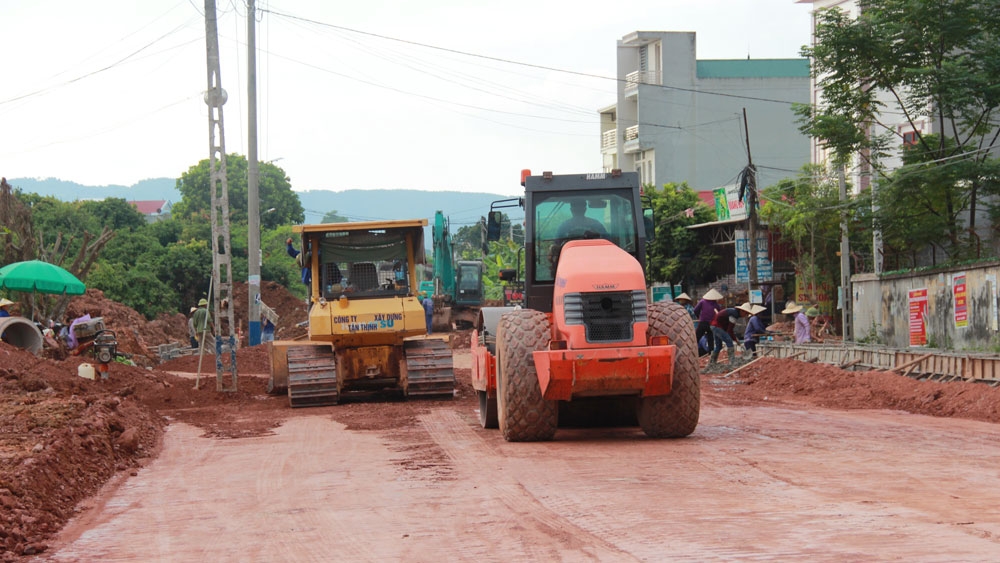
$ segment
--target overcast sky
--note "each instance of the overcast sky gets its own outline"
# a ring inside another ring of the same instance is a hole
[[[509,0],[502,2],[475,0],[257,0],[259,159],[284,168],[295,190],[401,188],[517,194],[521,168],[568,173],[600,171],[598,109],[615,103],[616,40],[635,30],[696,31],[698,59],[793,58],[810,39],[810,5],[788,0]],[[129,185],[146,178],[177,177],[209,155],[204,5],[204,0],[147,0],[131,2],[102,0],[0,0],[0,34],[4,53],[0,60],[0,177],[55,177],[88,185]],[[217,0],[222,83],[230,98],[223,111],[227,153],[247,154],[246,2]]]

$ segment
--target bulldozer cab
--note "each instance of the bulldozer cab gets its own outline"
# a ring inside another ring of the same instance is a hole
[[[527,308],[551,313],[555,274],[562,246],[570,240],[597,238],[606,239],[635,257],[645,270],[645,247],[647,240],[647,232],[651,232],[653,223],[651,210],[643,210],[638,173],[614,171],[607,173],[556,175],[547,172],[539,176],[524,175],[525,197],[517,201],[525,210],[525,244],[524,297]],[[493,207],[488,217],[487,236],[492,240],[499,236],[499,226],[503,213],[496,208],[513,207],[508,199]]]
[[[314,238],[312,247],[318,249],[313,261],[316,294],[328,301],[339,299],[342,295],[354,299],[366,299],[413,295],[415,283],[415,261],[422,260],[422,252],[418,251],[422,238],[418,229],[402,228],[342,228],[332,225],[331,230],[306,234]]]

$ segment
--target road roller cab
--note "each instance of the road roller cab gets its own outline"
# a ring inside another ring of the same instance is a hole
[[[608,412],[631,404],[634,419],[650,437],[678,437],[690,434],[697,425],[700,399],[693,325],[684,309],[672,303],[648,304],[644,272],[646,235],[653,235],[652,210],[643,209],[638,174],[618,172],[575,175],[531,174],[526,171],[522,175],[525,197],[495,202],[488,217],[488,239],[497,239],[504,208],[524,208],[525,217],[524,307],[483,308],[472,340],[472,383],[479,397],[480,423],[485,427],[499,427],[508,441],[551,440],[560,424],[560,411],[586,410],[584,418],[603,419]]]

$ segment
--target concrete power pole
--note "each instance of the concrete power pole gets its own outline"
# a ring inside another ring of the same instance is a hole
[[[248,60],[248,197],[248,295],[249,302],[248,312],[248,342],[250,346],[259,345],[261,338],[261,311],[260,307],[261,267],[259,190],[259,169],[257,149],[257,98],[256,85],[255,4],[254,0],[248,0],[247,28]]]
[[[843,342],[853,341],[852,312],[852,291],[850,285],[850,264],[847,213],[846,209],[841,209],[841,243],[840,247],[841,277],[842,324]],[[846,205],[847,197],[845,173],[843,165],[841,165],[838,172],[840,201],[842,205]]]
[[[222,108],[228,97],[221,85],[216,9],[215,0],[205,0],[208,87],[204,97],[209,109],[211,230],[213,262],[213,301],[217,391],[235,392],[237,387],[236,340],[234,336],[235,325],[233,315],[232,275],[228,192],[223,112]],[[227,388],[223,378],[224,371],[231,371],[231,383]],[[228,364],[223,351],[229,351]],[[223,326],[223,314],[229,325]],[[222,308],[223,300],[229,305]]]

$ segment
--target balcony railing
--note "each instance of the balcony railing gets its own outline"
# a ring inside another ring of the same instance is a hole
[[[614,152],[617,147],[617,129],[611,129],[601,133],[601,152]]]
[[[662,85],[662,79],[660,71],[648,71],[635,71],[627,74],[626,78],[625,95],[627,96],[636,94],[638,89],[638,84]]]
[[[627,153],[632,153],[640,150],[639,137],[639,126],[635,125],[625,129],[623,150]]]

